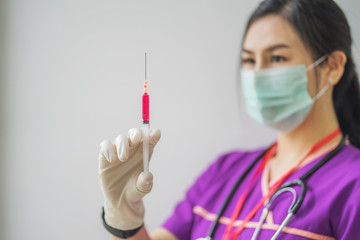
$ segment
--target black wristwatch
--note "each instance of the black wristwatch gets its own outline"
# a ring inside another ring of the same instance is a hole
[[[105,220],[105,212],[103,207],[102,210],[102,218],[103,224],[106,230],[115,236],[120,238],[125,239],[129,238],[136,234],[142,227],[143,225],[135,229],[127,230],[122,230],[116,229],[108,225]]]

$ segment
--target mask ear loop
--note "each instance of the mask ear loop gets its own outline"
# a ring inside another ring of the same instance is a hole
[[[328,58],[329,54],[325,54],[325,55],[321,57],[313,63],[306,68],[306,71],[308,71],[312,69],[323,62],[324,61]],[[315,101],[319,99],[329,88],[333,80],[331,79],[333,78],[329,78],[329,84],[328,84],[317,93],[313,99],[313,101]]]
[[[330,87],[332,82],[334,81],[332,80],[334,79],[330,78],[328,80],[329,83],[319,91],[313,99],[315,101],[321,97]]]
[[[312,64],[308,66],[306,70],[308,71],[312,69],[327,59],[329,55],[327,54],[321,57],[313,63]]]

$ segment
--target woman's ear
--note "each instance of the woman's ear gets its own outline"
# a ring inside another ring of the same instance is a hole
[[[328,79],[332,79],[333,80],[329,83],[334,86],[340,81],[345,69],[345,65],[347,61],[347,57],[345,53],[337,50],[331,53],[328,58],[328,66],[329,70],[328,75]]]

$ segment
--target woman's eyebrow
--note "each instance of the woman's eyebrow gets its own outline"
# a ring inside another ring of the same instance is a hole
[[[290,48],[290,46],[285,44],[277,44],[272,46],[271,46],[265,49],[265,51],[269,51],[270,52],[278,49],[285,48]]]
[[[270,52],[278,49],[285,48],[290,48],[290,46],[286,44],[277,44],[266,48],[264,51]],[[255,53],[251,50],[244,48],[242,50],[244,53],[253,54]]]
[[[244,48],[243,47],[242,52],[250,54],[252,54],[254,53],[250,50],[248,50]]]

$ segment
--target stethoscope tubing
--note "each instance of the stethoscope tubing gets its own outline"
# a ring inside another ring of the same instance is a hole
[[[289,182],[282,184],[272,195],[269,200],[270,205],[272,201],[277,195],[277,193],[283,189],[298,185],[302,188],[299,198],[297,198],[296,202],[291,205],[289,212],[287,216],[271,239],[271,240],[275,240],[282,230],[288,223],[291,219],[293,215],[295,215],[301,206],[305,197],[307,190],[307,186],[305,183],[305,179],[309,178],[313,174],[320,168],[336,155],[344,146],[348,136],[344,136],[339,144],[319,162],[303,175],[299,178]],[[239,178],[231,190],[223,204],[220,209],[215,220],[212,224],[209,230],[207,237],[203,238],[210,240],[214,237],[219,221],[226,209],[236,191],[245,178],[254,167],[259,160],[263,157],[270,148],[270,147],[265,150],[250,164]]]
[[[212,239],[213,238],[220,219],[225,211],[232,198],[239,186],[243,181],[245,178],[258,162],[265,154],[270,148],[271,147],[269,147],[258,156],[256,158],[246,169],[237,181],[231,190],[223,204],[220,209],[215,220],[212,224],[209,230],[208,234],[206,238],[208,239]]]

